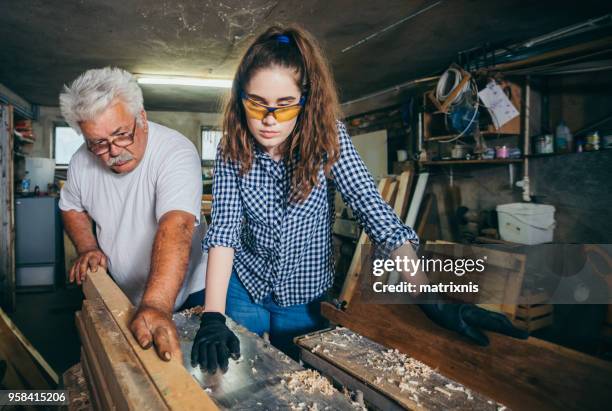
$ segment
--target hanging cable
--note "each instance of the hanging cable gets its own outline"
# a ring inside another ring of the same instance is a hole
[[[459,85],[463,78],[463,73],[459,68],[451,67],[442,74],[442,75],[438,81],[435,93],[435,97],[439,102],[444,103],[447,99]],[[470,87],[469,82],[466,82],[450,103],[451,106],[457,104],[462,101],[465,93],[469,91]]]

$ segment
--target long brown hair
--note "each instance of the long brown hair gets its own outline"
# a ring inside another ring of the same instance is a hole
[[[336,122],[340,115],[337,93],[334,80],[326,60],[317,42],[311,34],[297,25],[284,26],[276,25],[269,28],[255,39],[246,51],[240,62],[234,78],[231,93],[225,105],[222,127],[223,131],[223,138],[221,142],[221,152],[225,161],[233,161],[239,165],[241,175],[248,173],[253,165],[254,157],[254,139],[250,136],[247,125],[245,112],[241,99],[241,93],[257,70],[275,66],[294,69],[300,80],[299,86],[306,95],[306,102],[298,118],[293,131],[281,148],[281,152],[286,162],[291,163],[292,201],[301,201],[308,197],[313,188],[319,184],[318,177],[319,168],[323,163],[325,173],[328,178],[332,167],[339,157],[339,144]],[[289,44],[279,41],[278,36],[288,36]]]

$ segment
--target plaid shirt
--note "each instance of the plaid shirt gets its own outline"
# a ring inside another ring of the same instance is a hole
[[[270,294],[278,305],[287,306],[308,303],[321,295],[332,285],[333,277],[332,244],[332,226],[334,213],[333,198],[336,188],[345,202],[351,208],[373,243],[385,250],[391,250],[410,240],[415,246],[419,244],[416,233],[401,222],[392,209],[380,196],[372,178],[352,143],[344,125],[339,121],[340,159],[332,166],[332,180],[326,180],[322,165],[319,171],[320,186],[314,188],[307,199],[301,203],[288,202],[290,187],[290,174],[284,161],[276,162],[258,147],[255,151],[255,159],[250,172],[240,177],[237,163],[223,161],[218,152],[214,170],[212,222],[203,243],[204,250],[218,245],[236,249],[233,268],[254,300],[258,302]]]

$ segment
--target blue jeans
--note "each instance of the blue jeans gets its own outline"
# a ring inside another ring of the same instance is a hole
[[[299,350],[293,342],[293,338],[328,326],[328,321],[320,314],[320,303],[323,298],[319,298],[309,303],[285,307],[281,307],[274,302],[271,295],[267,297],[260,303],[255,303],[234,271],[229,282],[227,298],[226,314],[244,327],[260,336],[266,331],[269,335],[271,344],[291,357],[297,360],[299,356]]]

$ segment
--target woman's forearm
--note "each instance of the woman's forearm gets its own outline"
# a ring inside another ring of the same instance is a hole
[[[229,281],[232,271],[234,252],[234,248],[216,246],[209,249],[207,266],[205,308],[205,312],[217,312],[224,313],[225,311],[227,292]]]

